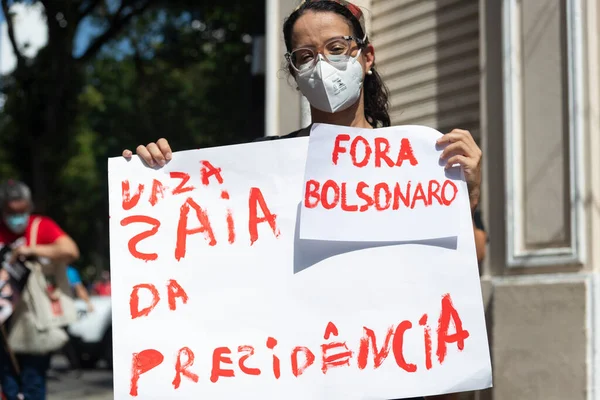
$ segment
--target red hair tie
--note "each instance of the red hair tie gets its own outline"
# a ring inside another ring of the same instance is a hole
[[[360,8],[352,3],[349,2],[344,0],[333,0],[331,1],[335,1],[344,6],[354,15],[360,23],[363,16],[363,14]]]

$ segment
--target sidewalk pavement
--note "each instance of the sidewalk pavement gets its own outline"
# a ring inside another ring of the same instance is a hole
[[[52,364],[53,368],[49,371],[48,378],[48,389],[47,400],[113,400],[112,371],[106,368],[98,368],[83,371],[80,373],[68,369],[68,363],[66,359],[60,355],[55,355],[52,360]]]
[[[87,394],[85,390],[73,390],[75,391],[54,394],[50,394],[47,396],[47,400],[114,400],[113,392],[101,394]]]

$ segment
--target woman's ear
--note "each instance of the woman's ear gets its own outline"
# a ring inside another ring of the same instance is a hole
[[[369,43],[365,48],[363,52],[363,57],[365,64],[365,72],[368,72],[373,67],[375,59],[375,51],[373,45]]]
[[[295,79],[296,77],[296,73],[292,66],[288,64],[288,70],[291,76]]]

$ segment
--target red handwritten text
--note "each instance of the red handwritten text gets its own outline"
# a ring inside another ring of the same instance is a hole
[[[160,300],[159,292],[155,285],[147,283],[135,285],[130,296],[130,313],[132,319],[148,316],[155,307],[159,304]],[[170,280],[167,284],[167,297],[169,309],[175,312],[177,305],[177,299],[181,299],[181,303],[186,304],[188,301],[188,295],[180,284],[174,280]],[[139,295],[142,290],[146,291],[151,295],[152,299],[148,305],[140,310],[140,302]]]
[[[386,330],[381,347],[377,346],[376,331],[364,326],[363,336],[358,344],[358,351],[354,352],[345,341],[336,340],[339,335],[338,327],[332,322],[328,322],[324,335],[325,342],[320,347],[320,361],[317,365],[324,375],[332,368],[353,368],[355,354],[358,370],[364,370],[368,368],[379,369],[392,352],[393,360],[399,369],[406,373],[415,373],[419,367],[405,358],[403,346],[405,334],[413,328],[413,324],[406,320]],[[237,347],[237,354],[232,352],[230,348],[225,346],[215,348],[212,352],[212,365],[210,375],[203,378],[215,383],[224,378],[235,378],[237,373],[252,376],[260,376],[265,369],[271,369],[274,378],[279,379],[282,373],[281,359],[276,355],[277,339],[268,336],[265,348],[273,352],[271,368],[260,368],[252,363],[252,358],[257,347],[246,344]],[[463,350],[469,333],[463,326],[459,313],[454,307],[450,295],[446,294],[442,298],[437,333],[437,352],[439,365],[443,365],[446,357],[448,344],[455,343],[459,351]],[[165,356],[157,350],[149,349],[133,354],[133,366],[131,380],[131,396],[137,396],[137,385],[141,375],[162,364]],[[187,347],[183,347],[178,353],[175,363],[175,379],[172,383],[176,389],[180,386],[182,376],[193,382],[198,382],[202,377],[197,371],[193,372],[194,352]],[[299,379],[308,368],[315,367],[317,357],[313,351],[305,346],[294,346],[290,354],[289,374]],[[419,326],[425,326],[425,341],[423,350],[425,354],[425,369],[429,370],[433,367],[431,359],[431,341],[430,330],[427,325],[427,313],[419,319]],[[238,368],[234,369],[234,356],[238,359]],[[454,333],[449,332],[451,324],[454,328]]]
[[[321,207],[328,210],[338,208],[348,212],[364,212],[373,208],[379,211],[390,210],[397,210],[401,208],[414,209],[415,207],[448,206],[454,202],[458,192],[458,188],[454,182],[446,179],[442,184],[435,180],[427,182],[407,183],[403,185],[399,183],[389,184],[385,182],[378,183],[372,186],[364,182],[352,184],[346,182],[338,183],[332,180],[328,180],[322,183],[315,180],[306,181],[304,204],[306,208],[312,208]],[[353,194],[354,200],[348,200],[348,194]]]
[[[234,244],[239,239],[236,231],[237,226],[233,210],[228,206],[222,220],[213,216],[193,197],[186,195],[180,208],[176,236],[175,247],[173,252],[175,260],[180,261],[185,258],[188,246],[188,241],[198,234],[208,246],[215,246],[224,239],[230,244]],[[259,233],[263,226],[268,227],[274,237],[279,237],[280,232],[277,226],[277,216],[270,208],[260,188],[253,187],[249,189],[248,200],[249,211],[247,227],[251,246],[259,239]],[[148,225],[147,229],[134,235],[127,243],[129,252],[133,257],[147,262],[157,260],[160,254],[153,252],[144,252],[139,249],[142,241],[151,238],[160,233],[161,221],[148,215],[140,214],[125,217],[119,223],[124,227],[134,224],[144,224]],[[190,183],[191,179],[189,174],[182,172],[170,172],[170,177],[174,182],[163,183],[157,179],[153,179],[148,199],[149,205],[154,206],[169,194],[175,196],[194,191],[196,188]],[[146,185],[138,184],[136,191],[132,195],[131,184],[126,179],[122,183],[122,208],[128,212],[139,205]],[[201,188],[210,184],[222,185],[224,181],[221,168],[217,168],[208,161],[202,161],[200,172]],[[217,237],[213,224],[226,224],[227,238]],[[228,191],[220,187],[220,201],[230,201],[230,196]],[[174,187],[169,193],[169,187]]]
[[[341,134],[336,137],[332,154],[332,161],[334,165],[338,165],[340,154],[349,154],[353,165],[360,168],[367,166],[372,161],[377,169],[385,164],[389,167],[401,167],[406,160],[410,165],[415,166],[419,163],[414,155],[409,139],[405,138],[401,138],[397,151],[394,151],[395,156],[390,157],[391,146],[388,139],[383,137],[371,137],[368,139],[359,135],[354,137],[350,144],[349,151],[346,145],[350,140],[349,134]],[[369,142],[373,140],[373,145]]]

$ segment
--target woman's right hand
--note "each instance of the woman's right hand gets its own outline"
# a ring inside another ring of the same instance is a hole
[[[145,146],[140,144],[136,149],[136,153],[149,167],[159,166],[163,166],[172,159],[172,151],[167,140],[161,137],[156,143],[152,142]],[[133,152],[127,149],[123,151],[122,156],[128,159],[132,158]]]

